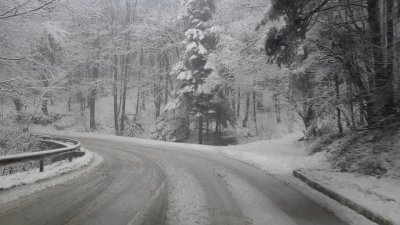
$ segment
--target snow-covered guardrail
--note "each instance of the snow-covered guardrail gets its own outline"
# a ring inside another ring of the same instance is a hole
[[[43,151],[24,153],[10,155],[4,156],[0,156],[0,166],[29,161],[39,160],[39,166],[40,172],[44,172],[44,160],[46,157],[53,156],[64,153],[71,153],[67,155],[71,163],[73,157],[73,153],[79,151],[81,146],[80,142],[76,140],[55,137],[39,136],[43,141],[50,142],[60,145],[65,145],[65,147],[56,149]],[[65,143],[70,143],[73,144],[69,146]]]

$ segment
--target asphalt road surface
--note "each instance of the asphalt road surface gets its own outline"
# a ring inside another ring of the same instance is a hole
[[[161,146],[157,147],[142,147],[119,141],[101,140],[101,138],[79,138],[83,145],[90,150],[102,155],[105,161],[103,165],[92,172],[67,183],[50,188],[10,203],[7,210],[0,210],[0,225],[59,225],[64,224],[109,225],[147,224],[196,225],[309,225],[345,225],[333,214],[273,177],[258,169],[246,164],[220,155]]]

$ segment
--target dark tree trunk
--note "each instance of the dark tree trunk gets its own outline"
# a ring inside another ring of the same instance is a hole
[[[144,92],[142,92],[141,96],[142,94],[142,104],[141,102],[142,106],[142,109],[145,110],[146,110],[146,103],[145,105],[146,101],[146,93]]]
[[[257,120],[257,108],[256,93],[257,92],[253,91],[253,113],[254,123],[255,127],[256,135],[258,135]]]
[[[371,39],[371,43],[372,51],[374,58],[374,86],[372,92],[372,98],[368,102],[368,121],[369,125],[373,125],[377,123],[380,117],[388,115],[392,112],[393,107],[392,98],[393,100],[392,88],[387,87],[390,82],[390,78],[386,72],[385,65],[383,50],[381,29],[380,12],[380,6],[379,1],[375,0],[368,0],[368,21]]]
[[[362,103],[362,99],[359,104],[359,111],[360,115],[359,122],[361,126],[365,124],[365,120],[364,120],[366,116],[365,111],[365,107],[363,101]]]
[[[46,99],[44,100],[43,100],[41,109],[43,114],[45,115],[49,115],[48,112],[48,106],[47,108],[48,100]]]
[[[90,94],[89,104],[90,116],[90,129],[96,129],[95,113],[95,109],[97,92],[96,87],[93,87]],[[97,79],[98,77],[98,65],[95,65],[93,69],[93,79]]]
[[[273,96],[274,100],[275,111],[277,123],[281,123],[281,109],[279,95],[275,93]]]
[[[339,134],[343,134],[343,128],[341,120],[341,112],[339,107],[340,99],[340,82],[339,77],[336,73],[335,78],[335,86],[336,92],[337,106],[337,122],[338,126]]]
[[[384,106],[384,110],[383,115],[385,116],[390,115],[395,113],[395,104],[393,84],[394,78],[394,59],[395,61],[394,54],[394,8],[395,8],[394,4],[394,0],[386,0],[387,8],[387,31],[386,35],[387,39],[387,44],[386,51],[387,49],[386,68],[386,78],[387,80],[385,84],[386,86],[385,92],[385,96],[387,99],[386,105]]]
[[[85,116],[84,115],[84,111],[85,109],[84,102],[85,102],[84,99],[83,94],[82,92],[78,92],[77,97],[80,104],[80,109],[81,117]]]
[[[307,111],[306,109],[305,115],[303,115],[301,116],[303,120],[305,127],[305,128],[308,132],[308,130],[313,127],[311,127],[313,122],[316,117],[316,114],[314,109],[310,106],[311,105],[307,106]],[[315,135],[315,133],[313,130],[313,135]]]
[[[203,116],[199,116],[198,121],[199,130],[198,137],[198,142],[199,144],[203,144]]]
[[[23,104],[22,103],[20,99],[18,98],[14,98],[13,101],[16,109],[17,115],[16,120],[18,123],[21,119],[21,115],[20,113],[22,109]],[[3,100],[2,103],[3,105]]]
[[[96,103],[97,93],[97,87],[93,87],[90,92],[89,100],[90,118],[90,129],[92,130],[96,129],[95,107]],[[92,71],[92,80],[94,81],[98,79],[99,75],[99,65],[97,61],[93,66]],[[97,60],[99,60],[100,54],[99,50],[100,46],[100,39],[98,36],[97,38],[94,45],[98,50],[97,55]]]
[[[69,94],[68,99],[68,104],[67,102],[68,106],[68,112],[71,112],[71,100],[72,102],[71,94]]]
[[[41,109],[43,114],[45,115],[49,115],[48,110],[48,102],[49,94],[45,93],[44,96],[44,100],[42,101],[42,105]],[[49,82],[45,76],[42,77],[43,81],[43,86],[46,88],[50,86]]]
[[[219,121],[216,121],[215,131],[214,135],[215,133],[214,137],[216,136],[217,141],[216,144],[219,145],[221,144],[221,136],[220,125]]]
[[[169,97],[169,89],[168,85],[169,79],[170,68],[170,64],[169,59],[167,51],[164,55],[165,65],[165,84],[164,101],[164,105],[167,105]]]
[[[22,108],[22,103],[20,99],[18,98],[14,98],[13,101],[14,104],[17,112],[21,112]]]
[[[250,91],[247,95],[246,100],[246,109],[245,116],[242,122],[242,127],[247,127],[248,118],[250,105]]]
[[[218,121],[218,145],[221,145],[221,136],[222,134],[221,129],[221,125]]]
[[[93,90],[91,91],[91,95],[89,103],[90,119],[90,129],[92,129],[92,130],[96,129],[95,116],[95,100],[96,92],[97,91]]]
[[[154,97],[155,111],[155,115],[156,119],[160,116],[161,110],[162,99],[163,93],[163,87],[162,89],[163,83],[163,78],[162,74],[159,74],[159,72],[155,72],[157,73],[154,73],[154,83],[153,87]],[[163,55],[159,54],[157,58],[158,62],[159,71],[162,71],[165,61],[165,57]]]
[[[129,56],[125,56],[127,57],[125,61],[124,81],[122,97],[122,108],[120,122],[120,130],[119,135],[123,136],[125,128],[125,120],[126,102],[127,91],[128,73],[128,68]]]
[[[140,100],[141,94],[142,96],[141,89],[141,79],[144,63],[144,57],[143,46],[141,49],[139,61],[139,66],[140,70],[138,74],[138,84],[137,93],[136,106],[135,115],[135,119],[139,116]],[[143,105],[143,100],[142,103]]]
[[[241,98],[241,94],[240,87],[238,88],[238,92],[237,97],[238,95],[237,102],[237,112],[236,116],[239,117],[240,117]]]
[[[208,139],[210,125],[210,121],[208,117],[207,116],[206,129],[206,135]]]
[[[113,70],[113,90],[114,108],[114,124],[116,135],[119,135],[119,128],[118,119],[119,115],[118,110],[118,88],[117,84],[118,80],[118,69],[117,65],[118,61],[117,55],[114,55]]]
[[[356,128],[355,116],[354,109],[354,102],[353,97],[354,95],[353,86],[350,80],[347,83],[348,89],[349,95],[348,93],[349,103],[350,110],[351,122],[352,123],[351,125],[352,129]]]
[[[231,93],[232,102],[231,106],[232,104],[232,109],[234,113],[234,114],[236,118],[236,112],[235,114],[236,110],[236,103],[235,96],[236,98],[235,94],[236,94],[233,90]]]

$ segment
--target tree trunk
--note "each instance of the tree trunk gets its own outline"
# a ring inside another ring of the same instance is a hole
[[[391,88],[386,87],[390,83],[390,78],[386,72],[385,65],[383,50],[381,29],[380,18],[380,6],[379,1],[375,0],[368,0],[368,21],[371,39],[371,43],[372,51],[374,58],[374,84],[372,92],[372,98],[368,102],[368,121],[369,125],[373,125],[377,123],[380,117],[387,115],[391,112],[390,108],[394,108],[391,100],[393,96],[391,92]]]
[[[96,130],[95,111],[95,105],[97,94],[97,87],[93,87],[90,92],[89,106],[90,112],[90,129],[94,130],[95,128]],[[98,79],[99,75],[99,63],[97,62],[93,65],[92,72],[92,80],[94,81]],[[97,60],[100,60],[100,54],[99,50],[100,46],[100,39],[98,36],[95,42],[94,47],[98,49],[97,54]]]
[[[144,61],[144,57],[143,46],[141,49],[139,61],[139,66],[140,70],[138,74],[138,81],[137,96],[136,103],[135,120],[139,115],[140,102],[141,92],[141,78],[143,69]]]
[[[386,22],[387,30],[386,36],[387,40],[386,39],[387,44],[386,49],[387,54],[386,63],[386,78],[387,76],[386,89],[387,93],[386,95],[388,99],[384,111],[385,109],[384,115],[390,115],[395,113],[394,92],[394,87],[393,83],[394,79],[394,60],[395,62],[394,53],[394,8],[395,8],[394,4],[394,0],[386,0],[387,8],[387,18]],[[389,87],[387,87],[388,85],[389,83]]]
[[[118,119],[119,115],[118,110],[118,88],[117,84],[118,80],[118,69],[117,65],[118,63],[118,59],[117,55],[114,55],[113,70],[113,90],[114,108],[114,124],[116,135],[119,135],[119,128]]]
[[[165,65],[165,84],[164,101],[164,105],[167,105],[169,97],[169,91],[168,86],[169,78],[170,68],[170,64],[169,59],[167,51],[164,55]]]
[[[236,98],[235,100],[236,96],[235,94],[237,94],[232,90],[231,94],[232,104],[231,102],[233,113],[234,111],[234,115],[236,118]]]
[[[73,75],[70,75],[69,78],[69,84],[68,99],[68,109],[69,113],[71,111],[72,95],[72,78],[71,76]]]
[[[90,120],[90,129],[92,130],[96,129],[95,116],[95,100],[96,92],[95,90],[91,90],[91,95],[89,103]]]
[[[21,112],[22,108],[22,103],[20,99],[18,98],[13,98],[13,102],[15,106],[17,113],[20,112]]]
[[[84,109],[85,111],[84,100],[83,94],[80,90],[80,92],[78,92],[77,96],[77,100],[79,101],[80,109],[80,113],[82,118],[84,115]]]
[[[214,137],[216,136],[217,141],[215,142],[214,140],[214,144],[215,143],[218,145],[220,145],[221,141],[221,135],[220,126],[220,122],[218,121],[216,121],[216,123]]]
[[[275,93],[273,96],[274,100],[274,104],[276,117],[277,123],[281,123],[281,109],[279,95]]]
[[[316,118],[316,114],[314,109],[313,109],[312,105],[308,105],[304,115],[301,115],[301,117],[303,120],[305,126],[306,132],[307,130],[308,132],[311,127],[315,118]],[[315,130],[313,127],[312,133],[314,135],[316,135]]]
[[[198,138],[198,142],[199,144],[203,144],[203,116],[199,116],[198,121],[199,125],[198,123],[199,128],[197,129],[199,129]]]
[[[355,115],[354,108],[354,104],[353,95],[354,97],[353,85],[350,80],[347,82],[348,90],[349,106],[350,110],[351,122],[352,123],[351,125],[352,129],[354,129],[356,128]]]
[[[241,99],[241,95],[240,86],[238,89],[238,93],[237,97],[238,95],[237,102],[237,114],[236,114],[239,119],[240,115]]]
[[[245,127],[243,128],[247,127],[248,118],[250,105],[250,93],[251,92],[247,93],[246,102],[246,111],[245,116],[242,122],[242,127]]]
[[[206,129],[206,136],[208,139],[210,125],[210,121],[208,117],[207,116]]]
[[[142,106],[142,110],[146,110],[146,103],[145,105],[146,101],[146,93],[144,92],[141,93],[142,97],[142,104],[141,102]]]
[[[365,124],[365,121],[364,120],[366,116],[365,113],[365,107],[363,102],[361,101],[363,100],[360,100],[359,107],[359,111],[360,115],[359,122],[361,126]]]
[[[21,115],[20,113],[22,109],[22,105],[23,105],[20,99],[18,98],[14,98],[13,101],[14,104],[16,109],[17,115],[16,120],[18,123],[21,119]],[[4,102],[2,97],[2,105],[3,107],[3,102]],[[2,115],[3,117],[3,112]],[[2,96],[3,98],[3,95]]]
[[[45,115],[49,115],[48,110],[48,100],[49,96],[46,92],[43,96],[44,100],[42,101],[42,105],[41,109],[43,114]],[[48,87],[49,87],[50,84],[46,77],[47,76],[42,76],[43,81],[43,85],[45,89]],[[44,90],[46,91],[48,90]]]
[[[42,113],[45,115],[49,115],[48,112],[48,106],[47,108],[48,101],[46,98],[44,101],[43,99],[41,110],[42,108]]]
[[[257,107],[256,103],[257,105],[256,98],[256,93],[257,92],[253,91],[253,113],[254,123],[255,127],[256,135],[258,135],[257,120]]]
[[[160,70],[161,72],[163,68],[163,64],[165,61],[164,56],[160,54],[159,53],[157,57],[158,65],[158,71],[154,72],[153,79],[154,80],[153,83],[154,83],[153,88],[154,96],[155,112],[155,116],[156,120],[160,115],[161,111],[162,98],[163,94],[163,90],[162,85],[163,87],[162,81],[163,83],[163,77],[161,73],[160,75]]]
[[[221,145],[221,136],[222,134],[221,129],[221,125],[218,121],[218,145]]]
[[[336,73],[335,78],[335,86],[336,90],[337,108],[337,122],[338,126],[339,134],[343,134],[343,128],[341,120],[341,112],[339,107],[340,101],[340,84],[339,77]]]
[[[125,63],[124,68],[123,87],[122,100],[122,105],[120,121],[120,130],[119,135],[123,136],[125,128],[125,120],[126,102],[127,91],[128,75],[128,64],[130,60],[129,54],[128,54],[125,56],[124,65]]]

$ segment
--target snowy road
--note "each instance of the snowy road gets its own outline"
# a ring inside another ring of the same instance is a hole
[[[0,209],[0,224],[18,225],[23,224],[35,225],[56,224],[94,224],[98,225],[157,224],[190,225],[195,224],[236,225],[338,225],[345,224],[332,214],[315,203],[264,172],[248,165],[217,154],[167,147],[146,147],[134,146],[128,142],[104,140],[89,137],[79,139],[85,147],[102,155],[106,163],[94,172],[73,181],[16,201]]]

